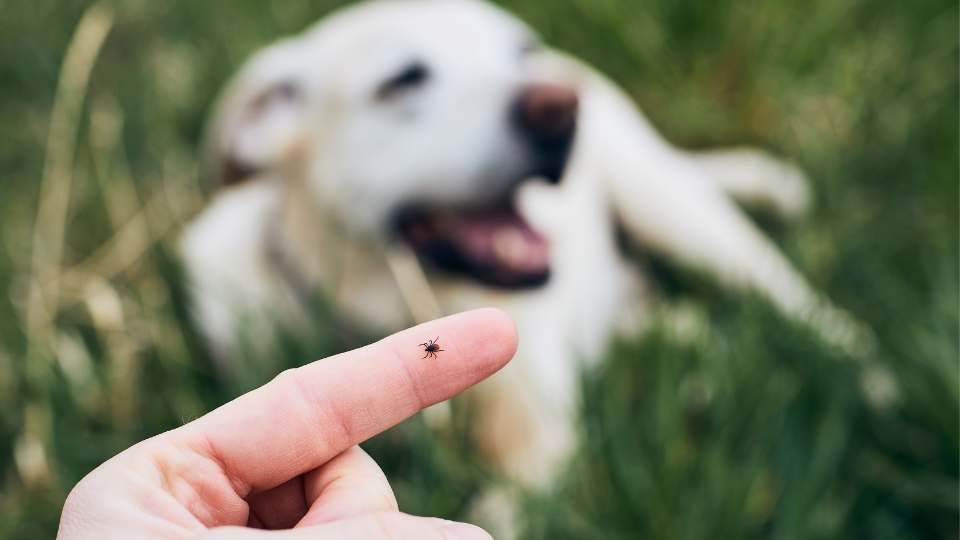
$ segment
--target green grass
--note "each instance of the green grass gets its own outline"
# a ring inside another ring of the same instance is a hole
[[[859,362],[830,351],[805,329],[782,319],[760,300],[727,296],[699,277],[672,267],[660,272],[666,295],[709,323],[708,329],[687,340],[662,324],[640,340],[614,343],[602,368],[583,377],[582,443],[557,494],[526,500],[530,538],[957,538],[960,426],[958,372],[958,9],[951,1],[672,2],[516,0],[508,3],[554,44],[578,54],[622,83],[669,138],[692,147],[758,143],[796,159],[812,176],[817,204],[810,218],[789,228],[770,222],[769,232],[818,287],[875,329],[881,346],[874,358]],[[46,141],[64,53],[88,2],[60,0],[10,0],[0,21],[0,285],[0,538],[51,537],[67,490],[95,465],[139,439],[176,426],[266,379],[277,369],[364,342],[354,330],[326,322],[315,343],[297,345],[231,380],[220,379],[186,315],[185,296],[173,250],[177,226],[196,210],[205,193],[195,158],[206,113],[217,90],[249,52],[283,34],[299,30],[338,3],[326,1],[109,1],[113,26],[95,61],[87,93],[68,93],[81,107],[60,133],[77,134],[77,144],[62,151],[74,182],[68,195],[62,175],[52,177],[53,192],[70,196],[67,211],[36,219],[45,160],[54,155]],[[503,481],[479,461],[459,430],[434,434],[416,418],[367,444],[390,476],[404,511],[461,518],[482,484]],[[74,268],[124,226],[126,245],[145,249],[142,256],[122,265],[100,260],[67,282],[54,311],[28,319],[32,271]],[[63,257],[40,253],[38,267],[31,267],[33,253],[58,236],[58,218],[66,220]],[[470,416],[457,408],[454,423],[462,428]]]

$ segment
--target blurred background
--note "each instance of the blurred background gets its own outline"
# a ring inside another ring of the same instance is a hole
[[[788,228],[756,216],[814,284],[875,329],[881,345],[875,357],[859,362],[839,355],[760,301],[728,296],[698,276],[664,266],[657,275],[668,297],[709,326],[691,338],[662,323],[639,340],[613,344],[601,369],[583,379],[582,442],[557,495],[525,500],[529,538],[958,538],[960,437],[958,343],[958,7],[952,1],[859,1],[855,0],[674,2],[670,0],[514,0],[503,3],[540,31],[549,43],[577,54],[624,86],[667,137],[690,148],[747,143],[762,145],[797,160],[814,180],[816,207],[809,218]],[[229,379],[219,377],[189,319],[174,247],[179,229],[207,198],[196,155],[209,107],[219,88],[249,53],[280,36],[298,31],[343,2],[312,0],[256,1],[6,0],[0,20],[0,411],[0,538],[52,538],[64,498],[72,485],[103,460],[143,438],[179,425],[271,377],[278,369],[357,345],[368,339],[331,318],[313,344],[291,344],[289,351]],[[390,477],[403,511],[460,518],[482,485],[503,480],[476,458],[461,430],[435,434],[418,417],[366,444]]]

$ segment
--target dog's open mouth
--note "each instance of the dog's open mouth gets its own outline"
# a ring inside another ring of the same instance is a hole
[[[506,288],[532,287],[544,284],[549,276],[549,247],[546,238],[534,230],[508,202],[481,209],[453,210],[410,208],[400,213],[397,220],[397,227],[400,235],[424,262],[447,272],[465,274],[485,284]]]

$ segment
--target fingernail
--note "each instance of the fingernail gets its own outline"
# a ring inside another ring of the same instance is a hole
[[[492,540],[492,537],[485,531],[479,527],[469,524],[451,521],[445,521],[441,528],[446,537],[452,540]]]

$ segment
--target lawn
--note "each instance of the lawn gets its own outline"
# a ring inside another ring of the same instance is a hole
[[[663,295],[699,324],[692,334],[661,323],[640,339],[613,343],[600,370],[583,375],[580,447],[556,494],[525,498],[529,538],[957,538],[960,513],[960,442],[958,194],[958,6],[950,1],[742,0],[694,3],[665,0],[513,0],[506,3],[555,45],[575,53],[622,83],[666,136],[688,147],[757,143],[796,160],[810,173],[816,194],[813,212],[790,226],[761,215],[756,217],[811,281],[876,331],[878,350],[867,359],[846,357],[756,299],[726,295],[707,279],[641,252],[636,256],[655,268]],[[170,429],[269,379],[278,370],[373,339],[340,324],[334,310],[320,310],[317,339],[253,363],[239,377],[220,377],[191,323],[174,247],[179,227],[199,209],[209,193],[196,158],[206,116],[218,89],[250,52],[276,38],[301,29],[342,2],[297,0],[114,1],[8,0],[0,24],[0,435],[0,538],[51,538],[69,487],[103,460],[142,438]],[[454,407],[454,429],[434,434],[417,417],[366,444],[390,477],[403,511],[460,518],[482,484],[505,481],[478,460],[461,431],[470,414]]]

